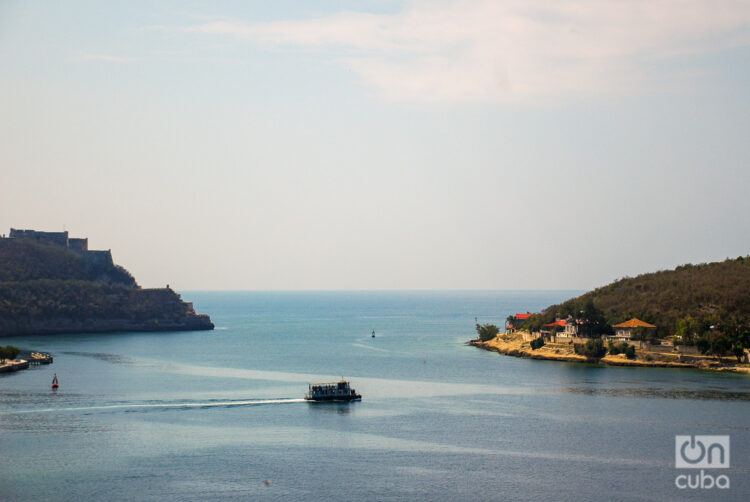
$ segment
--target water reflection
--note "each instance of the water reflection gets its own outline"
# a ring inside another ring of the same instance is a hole
[[[95,352],[66,351],[60,353],[62,354],[71,355],[91,358],[114,364],[121,364],[132,365],[135,361],[131,358],[123,355]]]
[[[750,392],[745,392],[731,391],[716,389],[682,389],[646,388],[642,387],[632,388],[608,388],[586,387],[565,387],[560,389],[560,392],[571,394],[583,395],[619,397],[632,398],[655,398],[678,399],[728,401],[750,401]]]
[[[315,415],[319,414],[330,415],[349,415],[358,404],[357,402],[352,403],[320,402],[311,402],[308,406],[310,414]]]

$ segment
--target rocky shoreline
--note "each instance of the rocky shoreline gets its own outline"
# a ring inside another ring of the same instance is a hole
[[[0,373],[11,372],[20,371],[18,370],[28,369],[30,365],[29,361],[25,360],[15,360],[11,361],[7,361],[1,364],[0,365]]]
[[[471,340],[468,344],[485,350],[516,357],[541,360],[547,360],[615,366],[673,368],[693,369],[750,374],[750,365],[741,365],[721,363],[715,359],[703,356],[691,357],[686,360],[670,360],[668,359],[680,359],[676,356],[669,356],[638,349],[636,359],[627,359],[624,354],[608,355],[600,359],[574,354],[572,344],[548,343],[538,349],[531,349],[530,344],[522,339],[521,335],[517,334],[510,335],[502,334],[489,341]]]
[[[181,319],[153,319],[141,321],[136,321],[128,319],[94,319],[78,321],[67,319],[36,320],[9,322],[0,323],[0,337],[24,335],[44,335],[78,333],[144,332],[188,331],[207,330],[213,330],[214,326],[208,315],[202,314],[187,315]]]

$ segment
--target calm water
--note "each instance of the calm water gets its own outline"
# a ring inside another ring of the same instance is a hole
[[[218,328],[212,332],[15,337],[0,342],[54,353],[54,365],[0,377],[0,499],[5,500],[535,500],[747,500],[750,496],[750,378],[683,370],[608,368],[505,357],[463,345],[473,334],[474,317],[499,324],[512,312],[534,310],[570,297],[575,292],[495,292],[197,293],[183,294],[199,311],[210,313]],[[731,468],[705,472],[729,476],[730,490],[677,490],[674,435],[719,434],[731,437]],[[309,381],[343,376],[364,396],[362,402],[345,405],[312,405],[300,400]],[[55,394],[48,389],[54,371],[60,376],[61,388]]]

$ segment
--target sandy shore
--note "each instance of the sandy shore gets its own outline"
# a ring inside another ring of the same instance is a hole
[[[548,343],[538,349],[532,350],[529,342],[524,342],[520,333],[502,334],[486,342],[475,340],[468,343],[480,348],[506,355],[525,358],[620,366],[686,368],[716,371],[726,371],[750,374],[750,365],[742,365],[728,364],[729,359],[725,358],[722,364],[714,358],[702,356],[692,356],[681,360],[678,354],[665,354],[661,352],[654,352],[643,349],[636,349],[636,359],[627,359],[624,354],[608,355],[600,359],[589,358],[574,353],[573,344],[561,343]]]

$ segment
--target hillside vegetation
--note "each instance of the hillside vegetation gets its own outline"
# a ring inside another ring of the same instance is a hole
[[[129,272],[120,266],[101,261],[97,262],[89,262],[80,255],[63,247],[34,241],[27,239],[0,239],[0,282],[19,282],[39,279],[93,281],[130,286],[137,286],[136,281]]]
[[[680,266],[672,270],[644,274],[633,278],[624,278],[559,304],[550,306],[536,314],[508,316],[506,335],[496,337],[497,328],[492,325],[476,326],[479,337],[473,344],[502,353],[524,357],[560,360],[601,359],[609,352],[609,365],[650,365],[655,357],[660,358],[658,365],[674,363],[681,367],[727,367],[724,358],[732,355],[737,363],[730,365],[733,371],[746,371],[750,349],[750,256],[713,263]],[[564,330],[563,341],[584,340],[573,344],[574,356],[562,353],[567,347],[556,346],[554,352],[536,353],[548,343],[560,343],[557,334]],[[717,359],[711,363],[698,360],[688,364],[684,353],[697,352]],[[625,333],[615,331],[615,326],[636,317],[645,323],[629,323],[622,327],[632,329]],[[528,344],[530,352],[523,347],[527,334],[537,335]],[[634,362],[639,350],[646,350],[645,359]],[[518,328],[525,332],[523,336],[512,334]],[[664,346],[674,355],[663,356]],[[617,355],[623,355],[631,363],[625,363]],[[620,344],[613,340],[622,337]],[[605,348],[604,339],[610,339]],[[633,341],[641,342],[635,347]]]
[[[747,324],[750,320],[750,257],[739,257],[721,262],[693,265],[689,264],[680,266],[675,269],[644,274],[633,278],[624,278],[557,305],[549,306],[544,312],[545,319],[554,320],[555,314],[566,315],[581,311],[589,300],[602,311],[610,324],[616,324],[634,317],[656,325],[658,334],[664,338],[675,333],[681,320],[689,317],[696,320],[720,320],[732,319],[734,323]]]
[[[178,295],[167,289],[140,289],[97,282],[77,281],[36,280],[19,283],[0,283],[0,319],[13,319],[17,321],[28,319],[68,319],[76,321],[107,318],[134,320],[151,319],[177,319],[186,313],[185,305]]]

